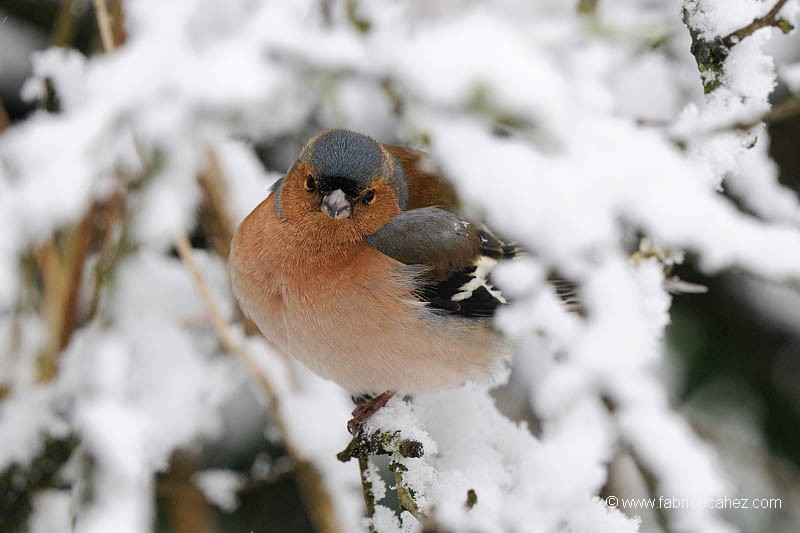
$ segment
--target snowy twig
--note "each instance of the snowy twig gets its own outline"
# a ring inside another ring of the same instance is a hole
[[[42,279],[42,310],[49,327],[50,338],[40,357],[39,376],[42,381],[50,381],[55,378],[58,359],[61,352],[68,345],[74,331],[79,324],[78,306],[83,275],[93,245],[99,242],[100,255],[95,268],[95,287],[86,317],[91,319],[96,316],[101,292],[111,275],[111,270],[119,256],[122,237],[118,238],[115,247],[112,243],[118,221],[124,217],[124,193],[116,192],[107,199],[96,201],[90,205],[84,215],[76,224],[59,235],[52,236],[37,248],[35,255],[38,269]],[[145,167],[142,175],[149,173]]]
[[[363,431],[359,431],[344,450],[336,455],[341,462],[347,462],[362,455],[379,455],[398,456],[404,458],[421,458],[424,454],[424,448],[420,442],[410,439],[400,438],[400,432],[389,433],[381,431],[377,431],[367,434]]]
[[[725,129],[748,130],[762,123],[771,124],[776,124],[800,115],[800,98],[796,95],[791,95],[773,106],[771,110],[756,120],[748,122],[740,122],[733,125],[729,128],[723,128]]]
[[[300,457],[295,445],[290,441],[284,420],[278,405],[278,398],[272,385],[256,361],[235,340],[193,256],[191,245],[185,232],[180,232],[175,238],[175,246],[202,298],[212,324],[222,347],[237,358],[257,381],[266,398],[272,421],[276,427],[286,447],[287,454],[293,462],[298,479],[307,495],[314,495],[308,499],[315,502],[309,507],[320,531],[336,531],[330,511],[331,507],[330,498],[323,487],[321,478],[315,468]],[[95,3],[101,34],[113,36],[104,0],[96,0]],[[144,179],[148,176],[147,158],[135,134],[134,141],[142,165]],[[113,48],[113,42],[109,43],[104,36],[104,48],[108,51]],[[220,200],[216,208],[217,214],[222,215],[221,206],[225,204]],[[111,253],[106,255],[111,261],[119,254]],[[143,185],[141,181],[130,185],[139,187]],[[221,190],[216,186],[215,191],[221,194]],[[216,193],[209,197],[221,197]],[[120,217],[125,209],[121,206]]]
[[[688,8],[684,7],[683,14],[683,21],[689,30],[692,41],[690,50],[696,60],[699,69],[703,77],[704,92],[708,94],[719,87],[723,71],[723,66],[731,49],[745,38],[762,28],[773,26],[780,28],[785,34],[793,28],[788,21],[777,16],[782,7],[786,4],[787,0],[778,0],[771,10],[765,15],[754,20],[749,24],[723,37],[717,37],[711,40],[701,37],[698,31],[691,22],[691,14]]]
[[[295,444],[290,440],[286,424],[278,404],[278,397],[271,383],[255,359],[250,356],[233,337],[227,323],[215,301],[210,289],[194,259],[191,245],[186,234],[182,231],[176,235],[174,243],[177,250],[202,298],[215,331],[222,347],[237,358],[257,381],[268,400],[267,404],[273,423],[281,436],[289,457],[294,465],[298,480],[304,491],[309,508],[320,531],[329,532],[337,530],[332,513],[332,505],[319,473],[312,464],[302,459]]]
[[[658,494],[658,478],[651,468],[649,468],[635,448],[632,446],[626,446],[625,449],[639,473],[647,489],[650,498],[656,498]],[[664,510],[660,506],[653,509],[655,519],[662,531],[669,533],[672,531],[669,525],[669,520]]]
[[[756,31],[762,28],[769,27],[777,27],[786,34],[794,28],[786,19],[778,17],[779,12],[787,2],[789,0],[778,0],[772,9],[765,15],[754,20],[748,25],[733,32],[722,39],[723,44],[729,49],[745,38],[751,35]]]
[[[394,473],[395,479],[395,486],[399,504],[401,509],[409,512],[421,523],[425,521],[426,517],[419,508],[414,497],[412,490],[406,484],[402,475],[409,470],[401,463],[393,459],[389,465],[390,470]]]
[[[58,356],[67,345],[77,324],[78,300],[83,271],[93,239],[94,227],[94,217],[100,204],[92,204],[81,220],[67,232],[63,245],[64,251],[62,256],[55,238],[48,239],[37,251],[37,259],[43,281],[43,310],[48,322],[50,338],[40,358],[40,380],[48,382],[55,378]]]
[[[198,268],[191,251],[191,246],[185,233],[181,232],[175,237],[175,245],[194,282],[200,293],[220,342],[225,349],[236,356],[251,372],[257,378],[271,405],[275,405],[277,401],[276,396],[271,384],[263,374],[257,363],[235,342],[221,313],[212,296],[209,288]],[[109,53],[114,47],[114,40],[111,22],[105,0],[94,0],[97,21],[103,42],[104,50]],[[148,166],[142,150],[134,134],[134,140],[145,175]],[[276,410],[275,414],[275,420],[284,435],[285,433],[282,420]]]
[[[368,529],[369,533],[375,533],[375,528],[373,522],[375,511],[375,499],[372,482],[370,478],[369,468],[370,464],[368,455],[364,453],[357,456],[362,486],[362,490],[365,506],[365,514],[368,519]]]
[[[265,375],[257,362],[234,340],[227,323],[214,299],[210,289],[201,272],[194,258],[191,245],[187,236],[184,232],[179,232],[175,238],[174,243],[180,257],[187,269],[204,303],[210,320],[223,349],[234,355],[257,380],[267,398],[273,412],[274,421],[282,435],[286,434],[284,422],[277,408],[277,396],[272,385]]]
[[[773,107],[760,121],[770,124],[776,124],[800,115],[800,96],[796,95],[791,95],[775,105]]]
[[[103,209],[98,212],[97,226],[101,228],[99,237],[97,261],[94,270],[94,287],[87,314],[88,320],[96,317],[100,311],[101,299],[104,289],[111,278],[125,247],[126,239],[126,212],[123,192],[115,192],[107,201]]]
[[[658,476],[642,459],[636,448],[623,442],[622,445],[624,452],[628,455],[635,466],[647,490],[649,498],[657,498],[658,490]],[[661,507],[653,508],[654,517],[660,528],[663,532],[670,533],[669,523],[668,518]],[[618,420],[618,406],[616,402],[605,395],[602,399],[610,417],[616,422]],[[616,432],[621,433],[619,427]]]
[[[20,257],[21,269],[21,278],[18,289],[17,298],[7,342],[5,359],[9,368],[13,368],[18,362],[20,357],[22,337],[23,315],[33,307],[32,298],[33,293],[36,292],[34,278],[38,279],[33,253],[29,251]],[[0,402],[12,389],[12,380],[7,383],[0,383]]]
[[[68,345],[74,331],[79,324],[78,305],[84,269],[96,236],[95,216],[105,209],[106,202],[98,201],[91,204],[78,222],[56,235],[52,235],[36,248],[32,255],[35,259],[32,263],[32,270],[38,270],[37,276],[41,277],[41,305],[40,310],[48,326],[49,338],[39,355],[38,366],[38,379],[43,382],[51,382],[56,376],[59,356],[64,348]],[[19,341],[19,321],[22,313],[24,284],[20,284],[20,295],[9,345],[12,354]],[[10,391],[10,385],[4,388]]]
[[[800,116],[800,96],[796,95],[790,95],[776,104],[767,112],[754,119],[748,120],[742,120],[722,125],[716,125],[704,131],[696,131],[695,134],[712,135],[734,131],[747,131],[762,124],[777,124],[795,117]],[[678,147],[685,149],[687,141],[686,137],[676,136],[672,138]]]
[[[289,457],[292,461],[298,482],[308,505],[308,509],[319,531],[326,533],[338,531],[331,498],[317,469],[310,463],[302,458],[296,445],[291,441],[285,422],[278,404],[278,398],[272,385],[256,361],[235,340],[223,316],[212,295],[209,287],[195,262],[190,243],[185,232],[181,231],[174,237],[174,244],[205,304],[209,317],[222,347],[237,358],[257,381],[266,398],[272,421],[282,439]],[[104,0],[95,0],[98,25],[103,36],[104,48],[107,52],[113,50],[113,31]],[[142,164],[142,168],[147,168],[146,163],[147,159],[134,131],[134,144]],[[130,184],[131,187],[143,185],[139,182]]]
[[[203,300],[213,326],[223,348],[230,353],[237,357],[240,361],[258,381],[273,411],[273,420],[282,435],[286,436],[285,425],[277,408],[277,398],[273,388],[256,361],[244,351],[234,339],[222,314],[215,302],[208,285],[201,273],[193,257],[191,245],[185,232],[180,232],[175,239],[175,246]],[[106,52],[113,50],[113,34],[105,0],[94,0],[97,19]],[[137,144],[137,149],[143,168],[147,169],[146,160]]]
[[[220,257],[227,260],[230,250],[230,246],[234,233],[233,219],[230,215],[227,198],[227,182],[219,161],[218,155],[214,149],[209,148],[206,153],[206,168],[199,174],[197,179],[203,193],[201,209],[204,213],[203,222],[206,226],[210,242]],[[237,320],[243,325],[245,332],[249,335],[260,335],[259,331],[254,322],[245,316],[237,306]],[[291,367],[287,367],[292,385],[296,383],[296,378]],[[273,350],[280,355],[284,355],[273,345]]]
[[[695,28],[690,25],[688,18],[688,11],[684,10],[684,22],[688,27],[692,41],[690,50],[696,61],[699,70],[702,76],[703,89],[706,94],[710,93],[719,87],[721,78],[723,71],[723,65],[729,53],[729,48],[724,45],[720,37],[710,41],[701,38]]]
[[[362,487],[362,495],[364,500],[365,510],[365,515],[369,521],[369,529],[370,533],[374,533],[375,530],[372,521],[375,511],[375,495],[374,497],[372,482],[369,476],[369,454],[359,448],[351,450],[352,455],[348,455],[345,460],[342,455],[350,450],[350,445],[347,449],[338,455],[338,458],[343,461],[349,461],[349,459],[355,457],[358,462]],[[351,442],[352,446],[358,436]]]
[[[372,519],[375,511],[375,498],[371,480],[368,472],[370,455],[386,455],[391,458],[389,467],[395,475],[397,496],[402,509],[406,510],[422,522],[426,518],[419,509],[411,491],[405,484],[403,480],[403,474],[407,469],[399,459],[412,458],[421,458],[424,454],[424,448],[420,442],[410,439],[401,438],[399,432],[393,432],[375,431],[368,434],[360,428],[345,450],[336,455],[341,462],[347,462],[355,457],[358,461],[361,474],[362,490],[367,518]],[[370,522],[370,531],[374,530]]]

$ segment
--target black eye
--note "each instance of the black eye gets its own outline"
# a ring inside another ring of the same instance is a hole
[[[369,189],[365,194],[363,198],[363,201],[365,205],[369,205],[375,198],[375,190],[373,189]]]
[[[305,190],[310,192],[315,190],[315,183],[314,179],[312,175],[308,175],[308,176],[304,184],[304,186]]]

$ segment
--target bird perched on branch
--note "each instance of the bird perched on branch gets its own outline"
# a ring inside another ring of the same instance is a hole
[[[269,195],[240,224],[232,242],[230,268],[233,290],[242,308],[270,341],[318,374],[339,384],[353,395],[371,398],[357,407],[347,428],[352,432],[396,393],[412,393],[442,389],[485,377],[510,349],[490,323],[496,309],[507,302],[488,280],[489,271],[500,260],[516,255],[516,248],[505,244],[488,230],[459,216],[455,191],[447,182],[421,168],[421,153],[406,147],[382,144],[365,135],[341,129],[323,131],[309,141],[285,176],[276,182]]]

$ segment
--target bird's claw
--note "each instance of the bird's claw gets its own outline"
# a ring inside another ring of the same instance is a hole
[[[385,406],[388,401],[396,394],[395,391],[387,391],[379,395],[358,405],[352,412],[353,418],[348,421],[347,428],[351,435],[356,435],[360,426],[368,419],[380,409]]]

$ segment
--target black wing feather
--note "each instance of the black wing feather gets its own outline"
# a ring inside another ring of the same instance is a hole
[[[422,277],[418,291],[418,296],[432,307],[453,314],[466,317],[492,317],[498,307],[508,302],[490,285],[488,277],[492,266],[499,260],[512,257],[518,253],[518,247],[504,243],[486,228],[479,229],[461,219],[453,213],[436,208],[420,208],[401,213],[391,222],[367,239],[370,244],[383,253],[405,264],[426,266],[426,274]]]

